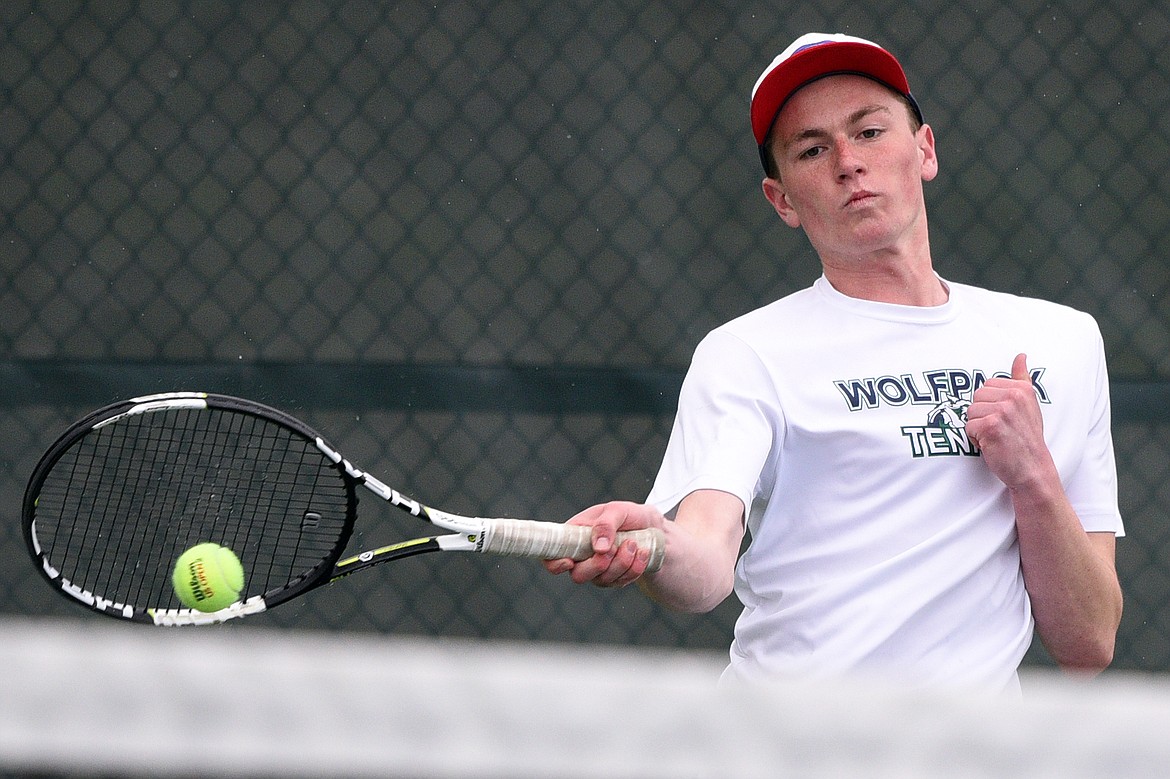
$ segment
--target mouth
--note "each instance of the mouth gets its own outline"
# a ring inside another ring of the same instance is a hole
[[[861,206],[871,203],[878,197],[876,193],[865,191],[859,191],[852,194],[846,202],[845,208]]]

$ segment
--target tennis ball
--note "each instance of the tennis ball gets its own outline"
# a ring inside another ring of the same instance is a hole
[[[239,559],[232,550],[214,543],[199,543],[188,549],[180,555],[176,562],[172,578],[173,587],[179,599],[184,605],[202,612],[213,612],[226,607],[237,601],[244,585],[244,571]]]

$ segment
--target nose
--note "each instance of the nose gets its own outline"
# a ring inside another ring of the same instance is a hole
[[[857,145],[846,139],[840,139],[836,146],[837,151],[836,160],[838,178],[845,179],[859,174],[865,171],[865,163],[858,150]]]

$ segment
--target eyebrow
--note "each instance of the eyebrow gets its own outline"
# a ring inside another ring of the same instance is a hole
[[[830,135],[828,130],[814,127],[803,130],[789,137],[783,141],[783,148],[786,149],[805,140],[825,138]],[[859,109],[848,117],[846,124],[851,125],[856,124],[872,114],[882,112],[890,113],[890,109],[886,105],[874,104]]]

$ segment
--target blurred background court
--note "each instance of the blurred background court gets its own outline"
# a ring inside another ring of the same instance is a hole
[[[820,2],[221,2],[9,1],[0,5],[4,36],[0,52],[0,313],[0,616],[96,621],[51,592],[27,563],[17,522],[23,485],[42,450],[73,418],[114,399],[179,388],[242,394],[289,410],[319,429],[355,463],[432,504],[455,511],[559,520],[600,499],[645,497],[664,447],[679,383],[695,344],[713,326],[810,283],[819,270],[806,241],[780,223],[758,190],[761,173],[747,123],[748,95],[759,72],[795,35],[808,30],[841,31],[881,41],[899,55],[938,141],[942,172],[927,188],[935,262],[944,278],[1071,304],[1093,314],[1102,326],[1111,367],[1121,503],[1129,534],[1117,548],[1127,607],[1117,646],[1116,673],[1168,668],[1170,424],[1170,12],[1161,0],[1024,0]],[[524,562],[420,559],[355,579],[224,631],[266,629],[724,651],[738,606],[731,600],[708,616],[682,616],[657,609],[635,593],[581,590]],[[388,522],[387,539],[419,531],[401,518],[369,511]],[[1049,664],[1038,648],[1027,665]]]

